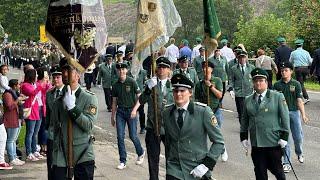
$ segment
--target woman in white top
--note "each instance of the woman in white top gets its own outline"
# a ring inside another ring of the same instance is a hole
[[[266,70],[269,76],[268,81],[268,88],[271,89],[272,87],[273,72],[271,71],[274,70],[276,74],[278,71],[277,67],[273,59],[270,57],[266,55],[264,50],[260,48],[257,52],[258,57],[255,62],[255,66],[258,68],[260,68]]]

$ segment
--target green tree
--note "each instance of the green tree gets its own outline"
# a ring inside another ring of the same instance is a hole
[[[267,14],[254,18],[250,21],[246,21],[241,17],[237,25],[238,31],[234,33],[235,37],[235,43],[237,44],[241,43],[245,45],[247,52],[255,51],[259,48],[264,47],[268,47],[272,48],[276,47],[275,40],[278,36],[283,36],[290,37],[290,33],[293,28],[285,20],[280,18],[276,18],[276,16],[272,14]]]
[[[243,21],[248,21],[252,19],[254,13],[253,8],[251,5],[250,0],[216,0],[215,3],[222,33],[222,36],[226,37],[230,40],[234,40],[234,32],[238,31],[237,23],[239,22],[241,16]]]
[[[8,33],[11,40],[20,40],[24,39],[37,40],[39,39],[39,25],[45,23],[46,17],[47,8],[49,0],[9,0],[1,0],[0,7],[1,11],[0,12],[0,20],[5,28],[7,33]]]
[[[182,39],[188,39],[191,44],[195,44],[195,38],[200,36],[202,37],[204,33],[203,16],[203,1],[201,0],[194,0],[190,1],[180,0],[174,0],[175,5],[181,17],[182,23],[182,27],[177,29],[174,35],[175,39],[176,38],[177,42],[181,42]]]
[[[305,39],[304,48],[312,52],[314,50],[320,46],[320,38],[319,34],[320,26],[320,1],[318,0],[294,0],[292,3],[292,8],[291,12],[292,22],[295,26],[295,31],[296,37],[304,38]]]

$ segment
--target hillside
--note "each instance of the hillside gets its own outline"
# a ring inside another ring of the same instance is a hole
[[[134,39],[135,32],[135,28],[136,14],[137,8],[135,4],[133,3],[138,0],[102,0],[104,1],[105,9],[105,14],[107,23],[108,31],[109,36],[116,37],[121,36],[119,37],[123,37],[127,40],[132,39]],[[254,12],[255,16],[258,16],[262,14],[269,5],[269,3],[273,0],[251,0],[251,3],[254,8]]]
[[[108,32],[109,36],[116,37],[121,36],[119,37],[124,37],[126,40],[133,39],[135,32],[136,13],[137,9],[134,5],[131,0],[104,0],[109,2],[110,3],[105,3],[105,13],[107,24]]]

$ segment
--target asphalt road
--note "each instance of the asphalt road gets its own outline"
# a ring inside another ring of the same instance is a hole
[[[127,168],[124,173],[120,173],[115,170],[118,159],[116,137],[116,132],[115,128],[111,126],[110,119],[111,113],[107,112],[106,106],[104,100],[103,90],[96,87],[91,90],[97,95],[99,100],[98,113],[98,119],[95,123],[95,127],[94,131],[97,141],[103,144],[107,144],[106,149],[107,152],[103,151],[103,147],[96,150],[97,157],[97,169],[95,179],[147,179],[148,175],[147,167],[147,162],[143,163],[143,168],[133,169]],[[223,110],[224,120],[222,130],[229,156],[228,162],[223,162],[219,161],[214,169],[213,173],[214,178],[224,180],[244,180],[255,179],[254,174],[252,161],[250,156],[246,156],[239,141],[239,123],[237,117],[236,109],[234,100],[226,93],[223,103],[224,111]],[[320,92],[309,92],[311,102],[305,106],[307,114],[311,120],[309,124],[303,125],[304,133],[304,149],[305,163],[300,164],[297,160],[293,150],[292,152],[292,160],[293,166],[300,180],[315,180],[320,179],[320,158],[319,154],[320,150]],[[165,172],[164,157],[164,149],[162,145],[160,167],[160,175],[161,179],[164,179]],[[128,136],[125,139],[127,149],[130,153],[133,159],[135,158],[135,150]],[[16,78],[21,79],[22,71],[12,70],[11,71],[8,78]],[[286,175],[288,180],[295,179],[294,174],[291,172]],[[144,135],[139,135],[139,137],[144,148],[145,146]],[[106,166],[104,159],[112,159]],[[2,171],[0,171],[0,179],[5,177]],[[38,179],[38,175],[31,176],[30,178]],[[268,179],[275,179],[271,174]],[[140,129],[138,126],[138,132]]]

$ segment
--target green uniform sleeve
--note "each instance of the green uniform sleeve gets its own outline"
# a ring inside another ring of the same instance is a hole
[[[92,95],[89,99],[88,97],[87,100],[85,107],[84,105],[84,109],[81,109],[77,106],[72,109],[69,111],[68,112],[71,119],[84,131],[88,132],[92,130],[93,128],[93,120],[94,122],[97,118],[97,116],[98,108],[97,110],[98,105],[98,101],[96,96]]]
[[[112,85],[112,97],[118,97],[118,91],[117,90],[118,86],[115,86],[116,83]]]
[[[295,89],[296,90],[296,94],[297,98],[303,98],[302,89],[301,85],[298,81]]]
[[[195,85],[195,92],[194,97],[195,95],[195,101],[200,102],[200,87],[201,81],[199,82]]]
[[[101,85],[101,81],[103,74],[101,66],[99,68],[97,81],[98,85]]]
[[[215,88],[220,91],[224,90],[223,89],[223,87],[222,80],[219,78],[218,77],[215,85],[216,87]]]
[[[209,138],[212,143],[212,144],[209,151],[203,161],[203,164],[211,170],[212,170],[221,154],[224,148],[224,140],[220,129],[218,126],[217,120],[213,113],[211,109],[207,106],[204,112],[204,121],[203,119],[204,126],[208,134]]]
[[[282,139],[286,141],[288,141],[289,131],[289,122],[290,122],[288,106],[285,99],[284,95],[281,93],[279,93],[278,103],[280,116],[281,120],[281,126],[280,139]]]

